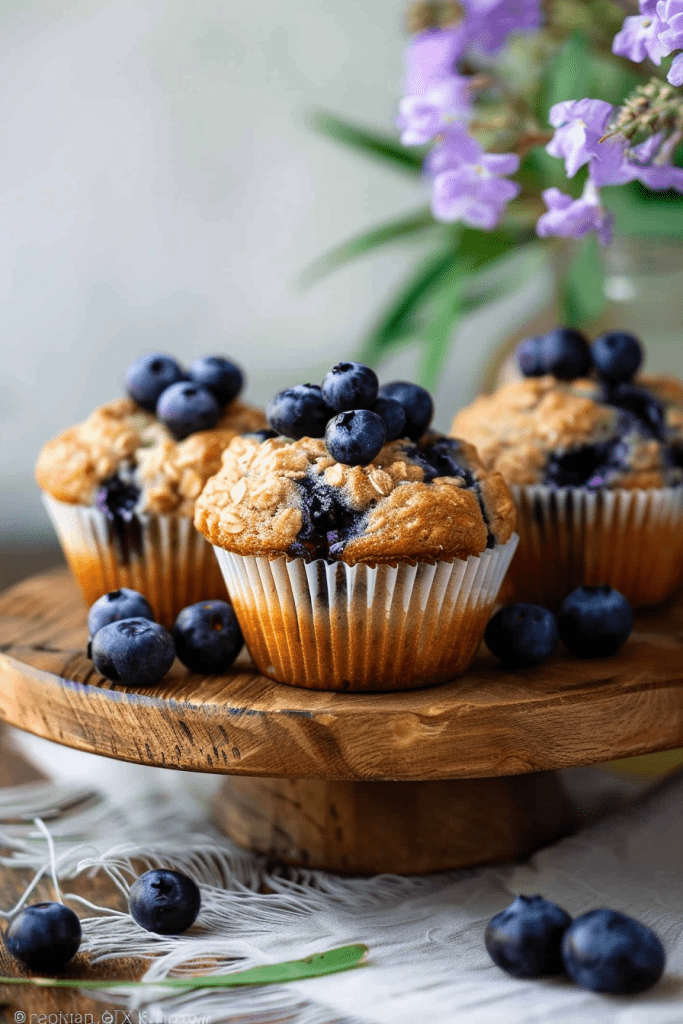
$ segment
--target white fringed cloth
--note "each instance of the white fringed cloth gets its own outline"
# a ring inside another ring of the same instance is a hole
[[[520,865],[508,865],[414,878],[386,876],[350,880],[318,872],[268,868],[262,859],[236,849],[210,825],[206,809],[183,793],[143,793],[116,805],[108,796],[60,816],[54,810],[77,802],[84,794],[71,784],[34,784],[0,791],[0,845],[11,852],[2,863],[51,873],[46,831],[27,818],[44,820],[54,841],[56,870],[67,902],[83,916],[84,948],[99,961],[126,955],[150,956],[148,980],[193,969],[193,961],[214,962],[217,973],[301,957],[348,943],[362,942],[370,946],[369,964],[345,973],[284,985],[177,994],[157,989],[116,994],[125,1008],[145,1008],[148,1021],[202,1017],[210,1024],[432,1024],[546,1024],[679,1024],[683,1019],[683,777],[678,775]],[[604,905],[634,916],[656,930],[667,949],[667,972],[657,987],[637,998],[605,997],[582,991],[566,980],[520,981],[508,977],[490,962],[483,944],[484,924],[519,892],[543,894],[575,915]],[[179,937],[158,937],[139,929],[128,915],[86,907],[69,899],[69,880],[82,872],[106,872],[125,893],[134,876],[132,861],[151,867],[164,866],[186,872],[201,885],[202,909],[193,929]],[[112,1003],[111,991],[101,996]]]

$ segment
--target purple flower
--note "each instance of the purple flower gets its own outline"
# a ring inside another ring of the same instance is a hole
[[[654,64],[660,64],[662,57],[669,52],[661,40],[660,35],[665,26],[659,19],[655,13],[642,13],[637,16],[632,16],[625,19],[621,30],[614,38],[612,49],[614,53],[628,58],[637,64],[649,57]]]
[[[463,0],[467,13],[465,28],[471,45],[485,54],[493,54],[501,49],[510,34],[514,32],[532,31],[540,27],[542,21],[541,0]]]
[[[613,217],[605,211],[601,204],[599,193],[592,182],[588,181],[580,198],[575,200],[554,187],[546,190],[541,194],[549,210],[538,219],[536,230],[540,237],[554,236],[580,238],[593,231],[597,232],[601,244],[608,245],[612,237]]]
[[[449,125],[468,118],[471,113],[471,97],[468,77],[453,75],[429,89],[426,93],[404,97],[399,104],[399,116],[396,123],[402,129],[401,142],[405,146],[425,144],[446,129]]]
[[[428,155],[425,164],[425,170],[430,176],[434,177],[448,170],[454,169],[465,163],[475,163],[481,158],[482,149],[475,139],[467,133],[462,124],[457,123],[450,126],[442,135],[439,142]]]
[[[508,202],[519,194],[520,187],[517,183],[508,181],[501,176],[517,172],[520,158],[515,154],[486,154],[480,150],[479,161],[462,163],[458,167],[438,173],[434,181],[432,208],[435,219],[446,222],[462,221],[474,227],[486,230],[494,228],[503,215]]]
[[[683,54],[679,54],[672,63],[667,77],[668,81],[675,86],[679,86],[683,85]]]
[[[464,24],[453,28],[443,29],[431,29],[414,36],[406,52],[406,73],[405,92],[410,96],[424,94],[447,78],[455,74],[456,63],[463,53],[467,40]]]
[[[637,180],[653,190],[665,190],[674,189],[683,194],[683,170],[670,164],[655,164],[650,162],[661,144],[663,135],[660,133],[631,150],[628,164],[631,174],[630,180]]]
[[[612,105],[604,101],[587,99],[576,101],[566,101],[556,104],[551,108],[549,120],[551,125],[556,129],[554,137],[546,147],[546,151],[551,155],[565,160],[565,167],[568,177],[573,177],[580,167],[594,158],[601,138],[613,111]]]
[[[663,53],[667,55],[677,50],[683,49],[683,0],[659,0],[656,9],[656,14],[662,26],[659,35],[659,41],[664,48]],[[667,77],[669,82],[677,87],[683,84],[683,55],[679,55],[673,61]]]

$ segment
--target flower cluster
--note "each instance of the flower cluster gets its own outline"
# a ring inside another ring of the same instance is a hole
[[[426,171],[433,180],[432,210],[436,219],[446,222],[461,221],[472,226],[488,230],[494,228],[504,214],[508,202],[519,194],[520,187],[505,178],[519,169],[519,156],[514,153],[486,153],[466,128],[473,115],[473,79],[458,73],[457,64],[469,49],[488,55],[499,51],[512,32],[534,30],[541,22],[540,0],[465,0],[465,15],[458,25],[422,31],[412,41],[407,53],[406,96],[400,101],[398,122],[403,145],[435,144],[426,162]]]
[[[658,66],[664,57],[683,49],[683,0],[639,0],[639,14],[625,19],[621,30],[614,39],[613,52],[618,55],[626,57],[636,63],[641,63],[647,57]],[[679,53],[672,62],[668,75],[668,82],[677,86],[683,85],[683,53]]]
[[[610,134],[608,128],[616,113],[612,105],[602,100],[584,99],[579,101],[567,101],[554,105],[550,112],[550,123],[556,129],[553,139],[545,148],[550,155],[564,160],[567,177],[572,178],[582,166],[588,165],[588,179],[582,197],[575,201],[556,189],[545,190],[543,197],[550,210],[540,218],[537,227],[538,234],[580,237],[595,230],[603,244],[608,244],[611,237],[611,221],[602,206],[599,190],[602,186],[625,184],[636,180],[655,190],[675,189],[683,194],[683,170],[666,163],[654,163],[662,147],[663,137],[661,133],[636,146],[629,146],[626,138],[618,133]]]
[[[520,158],[517,152],[487,153],[475,138],[475,95],[482,79],[461,73],[465,58],[497,54],[513,32],[528,32],[539,28],[542,18],[540,0],[460,0],[463,16],[446,25],[422,28],[410,43],[407,56],[406,95],[400,102],[398,122],[403,145],[431,145],[424,168],[432,183],[432,211],[437,221],[458,222],[491,231],[504,216],[508,203],[518,195],[521,187],[507,178],[519,169]],[[620,109],[598,99],[570,100],[553,105],[549,118],[555,133],[546,147],[548,154],[563,160],[569,179],[586,166],[587,178],[582,195],[576,199],[553,187],[541,193],[548,209],[537,223],[537,234],[579,237],[595,231],[603,245],[611,239],[612,219],[602,204],[601,187],[637,181],[654,190],[675,189],[683,194],[683,170],[672,166],[673,152],[683,136],[683,104],[666,83],[656,80],[636,90]],[[683,0],[639,0],[640,14],[626,18],[614,41],[613,51],[638,63],[648,58],[658,65],[664,57],[683,47]],[[521,134],[514,145],[520,153],[544,140],[541,129],[528,131],[525,139]],[[683,52],[672,63],[668,81],[683,84]]]

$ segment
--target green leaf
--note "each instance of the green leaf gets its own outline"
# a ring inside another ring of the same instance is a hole
[[[554,104],[567,100],[579,100],[589,95],[591,80],[591,51],[582,33],[574,32],[566,41],[550,61],[544,87],[541,91],[541,103],[538,114],[543,124],[547,119],[549,110]]]
[[[452,335],[463,311],[460,284],[457,276],[452,274],[441,302],[438,304],[436,312],[427,325],[423,333],[424,347],[421,360],[420,383],[428,390],[433,390],[441,374],[449,349]]]
[[[145,982],[121,980],[91,980],[19,977],[0,977],[0,984],[15,985],[27,985],[51,988],[69,988],[94,990],[121,988],[155,988],[159,987],[190,990],[195,989],[225,988],[259,984],[276,984],[326,975],[350,969],[359,965],[366,959],[369,948],[361,943],[337,948],[299,960],[267,965],[225,975],[215,975],[168,978]]]
[[[673,197],[672,193],[662,193],[652,192],[640,185],[635,183],[631,185],[604,189],[603,196],[605,204],[616,217],[616,230],[619,234],[666,239],[680,240],[683,235],[683,199],[679,196]]]
[[[418,308],[432,296],[453,268],[457,253],[451,248],[431,255],[408,280],[397,296],[392,300],[378,322],[365,338],[358,357],[360,361],[371,365],[398,342],[403,340],[413,332],[416,326],[414,317]]]
[[[572,260],[562,290],[563,322],[570,326],[581,328],[601,313],[607,303],[603,289],[604,269],[598,241],[595,235],[591,234],[582,239]]]
[[[308,123],[316,130],[334,140],[356,149],[372,157],[392,164],[397,168],[417,176],[421,175],[424,156],[424,152],[405,149],[396,138],[353,123],[321,109],[313,109],[307,116]]]
[[[342,243],[313,262],[303,273],[301,283],[307,287],[345,264],[375,249],[406,237],[437,227],[429,208],[425,208],[403,218],[373,228]]]

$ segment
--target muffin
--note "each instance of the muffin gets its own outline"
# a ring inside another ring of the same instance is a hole
[[[211,548],[193,528],[194,502],[208,478],[219,470],[222,453],[236,434],[262,430],[267,424],[261,411],[235,398],[218,411],[217,423],[210,429],[197,430],[181,438],[153,412],[129,397],[115,400],[96,409],[83,423],[68,429],[45,445],[37,462],[36,477],[65,554],[87,604],[91,604],[104,593],[125,586],[141,592],[150,602],[158,621],[170,626],[181,608],[207,598],[225,598],[225,584]]]
[[[426,430],[415,440],[405,437],[386,442],[369,458],[352,466],[336,457],[330,436],[336,421],[359,422],[364,409],[333,415],[326,437],[274,437],[261,442],[249,437],[235,438],[223,454],[221,471],[208,481],[196,503],[195,526],[215,548],[247,646],[260,672],[279,681],[308,688],[352,691],[395,690],[436,684],[465,670],[476,653],[516,543],[514,502],[500,474],[484,470],[473,446]]]
[[[474,443],[486,468],[502,473],[517,502],[520,542],[503,590],[506,598],[542,604],[555,609],[576,586],[607,584],[622,592],[633,607],[655,605],[665,600],[683,581],[683,386],[675,379],[642,375],[624,380],[596,372],[594,380],[589,363],[578,377],[548,373],[508,383],[491,395],[479,398],[455,416],[451,432]],[[520,364],[529,370],[528,349],[521,348]]]

